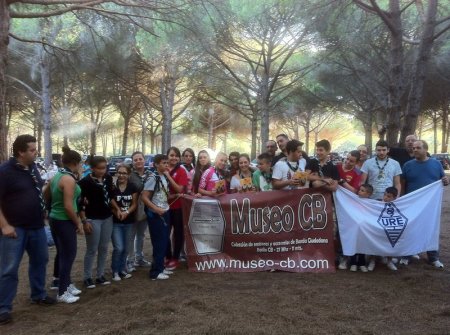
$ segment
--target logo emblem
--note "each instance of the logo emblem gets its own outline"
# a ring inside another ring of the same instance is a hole
[[[397,243],[406,227],[408,222],[408,218],[403,215],[400,211],[394,204],[391,202],[386,204],[380,215],[377,222],[384,230],[388,239],[390,241],[392,248]]]

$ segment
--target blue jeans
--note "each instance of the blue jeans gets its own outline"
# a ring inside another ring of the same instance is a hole
[[[31,291],[31,300],[37,300],[45,298],[47,295],[45,288],[46,272],[46,268],[48,261],[48,257],[47,236],[44,228],[29,230],[17,227],[15,227],[17,238],[11,238],[0,235],[0,313],[8,312],[12,312],[12,303],[17,293],[19,265],[26,250],[29,257],[29,264],[28,273]]]
[[[164,271],[164,259],[167,249],[169,240],[170,224],[170,216],[168,210],[162,217],[154,213],[151,217],[148,217],[148,223],[150,231],[151,240],[153,247],[153,255],[154,261],[151,268],[150,273],[150,278],[154,279],[161,273]]]
[[[133,224],[129,223],[114,223],[113,226],[112,238],[113,248],[111,267],[113,273],[125,271],[126,273],[127,269],[126,263],[127,256],[131,248],[131,238],[133,230]]]

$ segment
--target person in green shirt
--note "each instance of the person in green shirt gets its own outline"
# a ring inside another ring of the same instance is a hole
[[[253,173],[252,182],[255,187],[257,191],[272,191],[272,170],[271,166],[272,158],[269,153],[262,153],[257,157],[258,163],[258,170]]]
[[[70,273],[76,256],[77,248],[77,232],[82,234],[83,230],[81,221],[78,215],[78,200],[81,190],[77,183],[81,169],[81,157],[79,153],[70,149],[69,147],[63,147],[62,163],[64,167],[58,171],[49,183],[46,192],[47,196],[51,198],[50,225],[55,242],[57,252],[55,260],[54,273],[54,278],[58,280],[58,291],[57,299],[59,302],[72,303],[80,300],[77,295],[81,293],[71,282]]]

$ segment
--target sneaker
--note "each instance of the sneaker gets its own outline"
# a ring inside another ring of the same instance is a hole
[[[68,287],[67,290],[67,292],[74,296],[77,296],[83,292],[77,288],[72,282]]]
[[[176,260],[171,260],[169,261],[168,261],[165,267],[165,269],[171,271],[176,269],[178,265],[178,261]]]
[[[409,265],[409,261],[408,258],[401,258],[399,262],[400,265],[408,266]]]
[[[62,295],[58,295],[57,297],[57,301],[60,302],[68,303],[68,304],[72,303],[77,302],[80,298],[69,293],[69,291],[67,291]]]
[[[163,273],[167,275],[172,275],[174,272],[170,270],[164,269]]]
[[[59,279],[55,278],[56,279],[53,279],[50,286],[50,290],[58,290],[59,288]]]
[[[386,265],[388,266],[386,267],[392,271],[397,271],[397,268],[395,264],[391,261],[389,261]]]
[[[132,277],[132,275],[124,271],[123,271],[119,273],[120,278],[123,279],[128,279]]]
[[[338,264],[338,269],[342,270],[346,270],[347,268],[347,261],[346,257],[343,257],[343,255],[340,259],[339,266]]]
[[[391,259],[391,261],[393,264],[397,264],[398,262],[398,258],[394,257]]]
[[[87,278],[89,279],[85,279],[84,282],[84,286],[89,289],[92,289],[96,287],[96,286],[91,278]]]
[[[136,271],[136,268],[135,268],[133,263],[129,264],[127,266],[127,272],[130,273]]]
[[[54,298],[47,296],[46,297],[42,299],[32,300],[32,304],[36,304],[42,306],[48,306],[56,304],[56,300]]]
[[[367,267],[363,265],[364,266],[360,266],[359,268],[361,272],[366,273],[369,271]]]
[[[8,323],[12,321],[12,318],[10,313],[9,312],[5,312],[0,314],[0,325],[3,325]]]
[[[351,265],[350,268],[351,273],[352,272],[356,272],[357,270],[357,265]]]
[[[438,260],[437,260],[433,262],[432,261],[432,265],[437,268],[442,269],[444,268],[444,264]]]
[[[112,283],[109,281],[102,275],[102,276],[96,279],[96,284],[103,285],[109,285]]]
[[[373,271],[375,269],[375,265],[376,265],[375,259],[371,259],[367,267],[368,271]]]
[[[135,260],[133,265],[136,267],[151,267],[152,263],[149,261],[145,259],[138,259],[140,260]]]
[[[119,273],[115,272],[113,275],[112,280],[115,281],[121,281],[121,276],[120,278]]]
[[[417,254],[413,255],[410,257],[415,260],[420,260],[420,256]]]
[[[163,273],[159,273],[157,277],[156,278],[152,278],[152,280],[162,280],[169,279],[169,276]]]

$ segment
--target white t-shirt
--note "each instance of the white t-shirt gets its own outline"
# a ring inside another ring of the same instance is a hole
[[[273,168],[272,179],[281,180],[283,181],[292,179],[295,171],[305,171],[306,163],[306,159],[302,158],[297,162],[289,162],[286,160],[279,160]],[[308,183],[304,183],[306,184],[302,186],[294,186],[288,185],[283,188],[287,190],[290,189],[300,189],[308,187]],[[294,171],[290,168],[293,167]]]
[[[361,172],[365,173],[368,175],[366,183],[370,184],[375,189],[371,197],[373,199],[382,199],[385,191],[387,187],[394,186],[394,177],[403,174],[399,163],[395,160],[391,158],[388,158],[384,160],[378,160],[378,167],[377,164],[376,157],[366,160],[361,168]]]
[[[159,176],[159,190],[153,194],[151,201],[157,206],[166,210],[169,209],[168,198],[168,189],[169,191],[167,179],[163,176]],[[144,186],[143,190],[150,191],[154,191],[156,186],[156,176],[152,173],[147,180]]]

